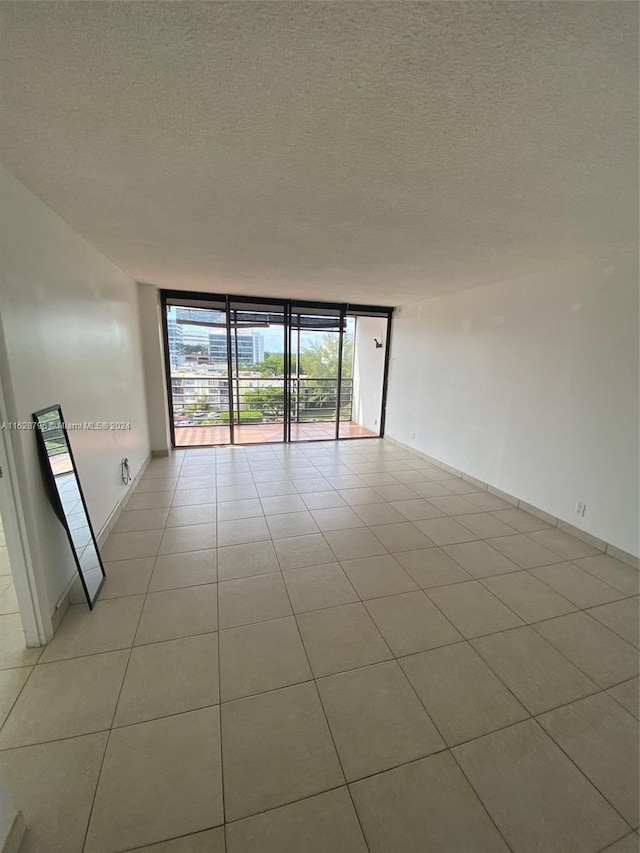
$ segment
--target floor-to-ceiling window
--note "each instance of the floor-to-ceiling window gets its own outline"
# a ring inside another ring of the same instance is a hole
[[[285,301],[164,291],[162,297],[171,428],[175,447],[298,441],[380,436],[383,432],[384,402],[392,308]]]

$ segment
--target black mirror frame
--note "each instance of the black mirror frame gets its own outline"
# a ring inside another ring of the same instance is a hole
[[[65,422],[60,404],[55,404],[37,411],[32,415],[35,426],[39,460],[47,495],[55,513],[65,529],[85,596],[90,610],[92,610],[106,579],[104,567],[83,492]],[[49,460],[43,435],[38,418],[53,412],[57,412],[65,438],[78,490],[102,575],[102,579],[99,584],[93,597],[89,593],[83,574],[81,565],[55,481],[55,477]]]

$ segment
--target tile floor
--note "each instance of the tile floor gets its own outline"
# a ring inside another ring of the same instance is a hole
[[[24,853],[223,853],[453,853],[638,851],[638,571],[381,439],[355,442],[177,451],[171,459],[152,461],[102,551],[108,578],[94,612],[73,604],[50,645],[27,660],[5,651],[0,658],[0,763],[28,824]],[[11,607],[10,580],[5,572],[0,601]]]

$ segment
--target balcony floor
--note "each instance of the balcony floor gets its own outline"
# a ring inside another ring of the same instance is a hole
[[[221,426],[191,427],[175,427],[176,447],[187,447],[230,444],[229,426]],[[234,444],[255,444],[282,441],[283,424],[243,424],[234,428]],[[335,422],[311,422],[291,424],[291,441],[330,440],[335,439]],[[340,427],[340,438],[352,438],[375,437],[375,433],[353,422],[341,422]]]

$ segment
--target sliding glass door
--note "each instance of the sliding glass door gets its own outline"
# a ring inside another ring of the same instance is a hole
[[[242,301],[230,301],[230,316],[232,400],[234,435],[234,444],[245,444],[285,441],[285,310],[283,304],[253,304]]]
[[[337,436],[337,425],[340,372],[344,319],[341,312],[331,308],[324,309],[320,308],[308,309],[294,305],[291,312],[290,385],[290,441],[319,440],[334,440]]]
[[[382,434],[391,309],[269,300],[245,297],[213,296],[163,292],[165,351],[172,436],[175,447],[307,441],[359,437],[376,437]]]
[[[229,344],[226,304],[213,302],[204,307],[189,305],[168,305],[166,311],[166,331],[169,368],[171,409],[174,440],[175,447],[227,444],[231,443],[230,397]]]

